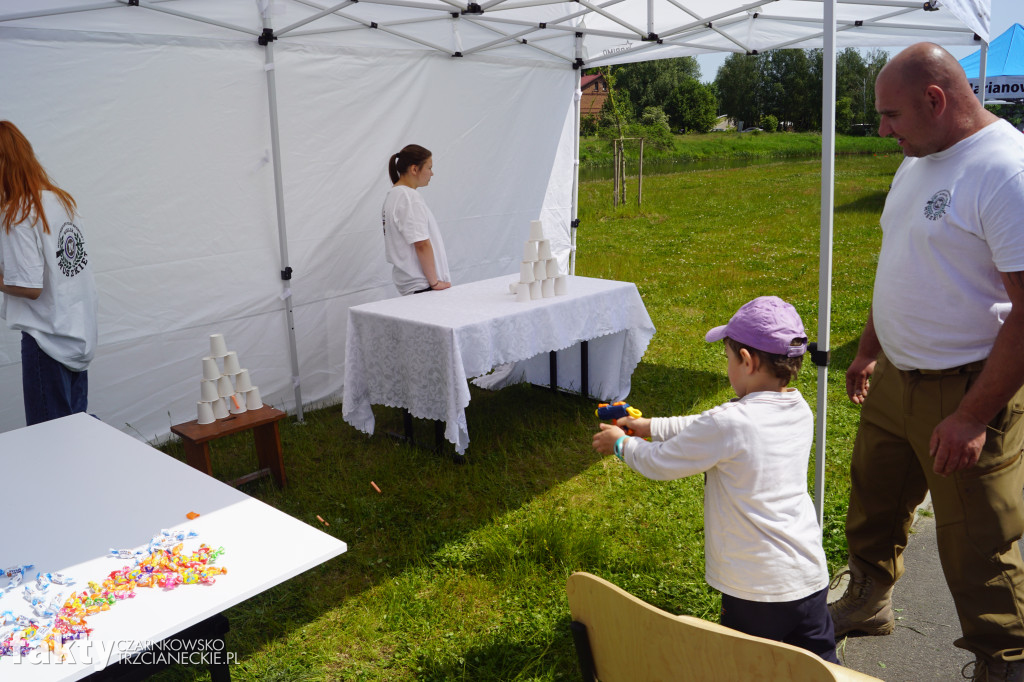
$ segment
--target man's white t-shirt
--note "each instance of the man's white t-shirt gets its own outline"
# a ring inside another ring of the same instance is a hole
[[[825,588],[829,581],[821,534],[813,504],[807,490],[807,470],[813,438],[813,414],[801,394],[795,390],[755,392],[697,415],[651,419],[651,443],[638,438],[625,439],[622,449],[624,463],[650,479],[671,480],[707,472],[704,495],[705,565],[707,583],[732,597],[759,602],[785,602],[804,598]]]
[[[393,265],[393,279],[400,294],[405,295],[430,287],[415,252],[414,242],[430,239],[433,254],[438,280],[450,282],[451,280],[442,237],[435,218],[417,191],[404,185],[395,185],[389,191],[385,199],[382,214],[385,240],[385,257],[387,262]]]
[[[874,329],[887,358],[899,369],[948,369],[987,358],[997,334],[1011,307],[999,273],[1024,270],[1024,136],[1001,119],[945,150],[921,158],[906,157],[896,173],[881,218],[883,237],[876,275],[872,305]]]
[[[87,368],[93,357],[97,343],[97,298],[92,266],[86,250],[78,216],[68,217],[62,205],[54,194],[47,191],[42,194],[42,204],[50,229],[49,233],[44,233],[41,220],[33,224],[27,221],[12,227],[9,233],[0,226],[0,265],[5,285],[43,289],[36,300],[4,294],[0,314],[11,329],[24,331],[33,337],[43,352],[72,371],[81,371]]]

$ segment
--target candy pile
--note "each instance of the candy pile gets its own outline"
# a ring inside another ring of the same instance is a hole
[[[91,631],[84,618],[110,609],[117,601],[136,597],[136,587],[158,587],[168,590],[187,584],[214,584],[217,575],[227,574],[227,568],[213,565],[224,550],[223,546],[215,550],[204,544],[190,554],[183,551],[184,541],[198,536],[194,531],[163,531],[153,539],[145,550],[110,550],[111,557],[134,562],[110,573],[100,584],[89,580],[88,588],[65,599],[63,593],[47,594],[53,585],[70,586],[75,581],[59,573],[38,573],[34,582],[24,586],[23,597],[30,605],[35,617],[21,615],[15,616],[11,610],[0,612],[0,655],[26,655],[33,647],[42,646],[52,650],[61,642],[87,637]],[[21,585],[32,564],[10,567],[3,573],[10,581],[0,592],[11,594]]]

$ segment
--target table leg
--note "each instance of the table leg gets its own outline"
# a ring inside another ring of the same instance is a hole
[[[415,444],[414,439],[413,422],[411,414],[407,409],[403,408],[402,410],[403,420],[403,427],[405,439],[411,444]]]
[[[187,439],[182,439],[185,455],[186,463],[208,475],[212,476],[212,471],[210,457],[210,448],[207,442],[197,444]]]
[[[581,392],[584,397],[589,396],[589,389],[588,385],[589,381],[589,369],[588,365],[589,361],[589,352],[588,341],[585,340],[580,343],[581,357]]]
[[[270,470],[279,487],[284,487],[286,483],[286,477],[284,469],[282,449],[278,425],[276,421],[253,428],[257,455],[261,469],[266,468]]]
[[[556,351],[549,351],[549,365],[550,387],[551,391],[556,391],[558,389],[557,378],[557,355]]]

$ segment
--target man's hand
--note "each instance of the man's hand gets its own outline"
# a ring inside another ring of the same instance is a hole
[[[939,423],[933,432],[930,442],[930,453],[934,460],[934,471],[942,477],[972,467],[978,460],[986,439],[987,425],[958,410]]]
[[[869,378],[872,374],[876,365],[876,359],[858,354],[849,367],[846,374],[846,391],[851,401],[856,404],[863,404],[869,389]]]

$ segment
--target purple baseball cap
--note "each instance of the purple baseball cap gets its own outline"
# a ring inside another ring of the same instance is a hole
[[[807,350],[807,337],[799,315],[792,305],[775,296],[761,296],[745,304],[737,311],[726,325],[716,327],[707,332],[705,338],[706,342],[715,342],[728,337],[741,344],[769,353],[792,357],[802,356]]]

